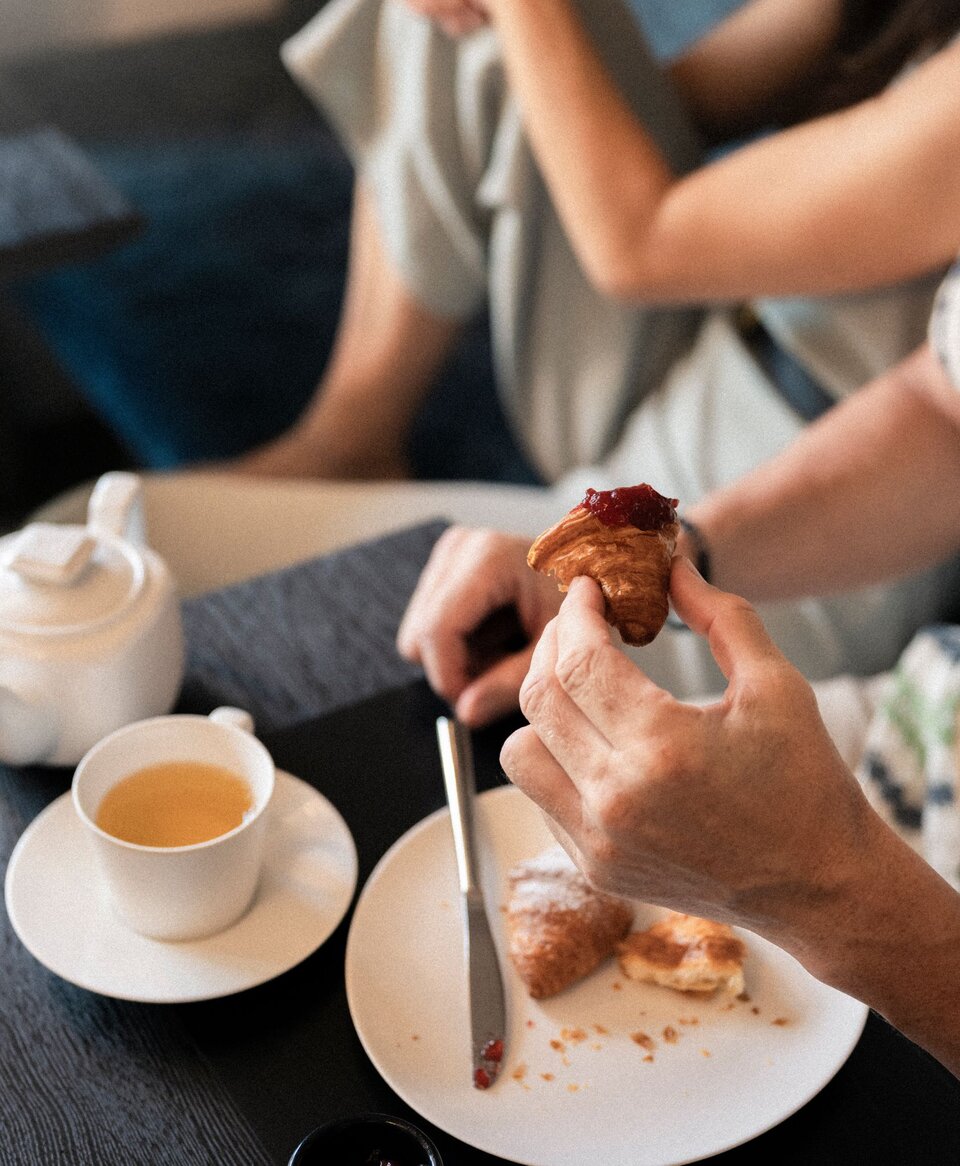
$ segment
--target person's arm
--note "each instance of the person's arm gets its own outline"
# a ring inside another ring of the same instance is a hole
[[[601,590],[586,577],[574,580],[558,616],[542,634],[521,692],[521,706],[530,724],[507,739],[500,757],[507,776],[544,809],[557,835],[591,882],[604,890],[745,927],[786,949],[816,977],[868,1003],[960,1077],[960,896],[877,817],[828,738],[809,685],[775,648],[757,615],[745,601],[706,585],[686,560],[677,557],[672,570],[671,597],[688,626],[705,637],[729,684],[718,702],[699,706],[679,702],[651,682],[611,641]]]
[[[780,116],[782,102],[804,86],[810,74],[835,44],[840,30],[840,0],[741,0],[740,5],[701,35],[665,66],[675,87],[706,140],[719,143],[769,126]],[[438,24],[453,38],[462,36],[489,22],[482,0],[404,0],[408,7]]]
[[[724,142],[772,126],[783,118],[782,106],[804,91],[811,75],[837,43],[841,29],[841,3],[837,0],[747,0],[666,65],[671,79],[708,142]]]
[[[673,301],[739,298],[760,295],[829,293],[877,286],[932,269],[952,259],[960,245],[956,211],[960,196],[960,43],[942,50],[878,96],[850,108],[765,137],[679,179],[611,81],[570,0],[482,0],[501,39],[509,82],[520,103],[528,136],[568,236],[587,275],[599,289],[618,298]],[[787,7],[779,0],[754,0],[754,13],[782,19]],[[768,65],[759,55],[755,69],[745,66],[741,76],[758,76]]]
[[[757,602],[827,594],[913,573],[945,559],[960,547],[960,393],[951,384],[926,343],[906,360],[828,412],[779,455],[689,509],[689,518],[699,527],[709,548],[712,581]],[[691,543],[682,534],[679,549],[691,554]]]

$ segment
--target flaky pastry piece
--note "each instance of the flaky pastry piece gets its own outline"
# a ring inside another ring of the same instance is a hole
[[[675,508],[676,500],[666,499],[646,484],[604,492],[588,490],[585,500],[534,541],[526,559],[534,570],[555,576],[561,591],[566,591],[573,577],[587,575],[598,582],[606,600],[606,618],[619,632],[625,644],[644,645],[653,640],[663,626],[669,610],[668,593],[670,570],[679,530]]]
[[[617,947],[620,968],[630,979],[657,984],[688,993],[709,994],[719,989],[733,997],[744,991],[743,964],[746,952],[745,945],[727,925],[686,914],[671,912],[647,930],[630,933]]]
[[[517,865],[508,874],[509,896],[506,912],[509,954],[513,965],[532,998],[540,999],[553,996],[587,975],[614,954],[617,944],[628,933],[633,921],[633,908],[625,901],[598,891],[590,886],[559,845]]]

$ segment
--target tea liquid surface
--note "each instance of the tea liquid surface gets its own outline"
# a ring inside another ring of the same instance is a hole
[[[96,824],[104,831],[125,841],[152,847],[176,847],[204,842],[237,828],[253,807],[253,794],[246,780],[226,767],[193,761],[173,761],[147,766],[120,780],[102,799],[96,815]]]

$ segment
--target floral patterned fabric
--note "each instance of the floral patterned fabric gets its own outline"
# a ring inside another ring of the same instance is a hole
[[[960,712],[960,626],[940,625],[925,629],[913,639],[880,691],[857,772],[869,800],[880,815],[947,880],[960,890],[960,742],[957,735]]]

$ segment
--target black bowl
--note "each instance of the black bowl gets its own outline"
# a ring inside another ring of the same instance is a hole
[[[335,1120],[316,1128],[303,1139],[290,1157],[288,1166],[404,1166],[442,1166],[442,1159],[436,1147],[424,1133],[407,1121],[390,1115],[369,1113]]]

